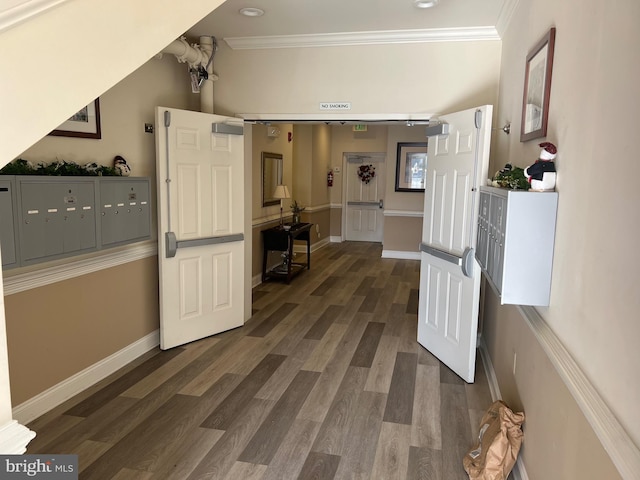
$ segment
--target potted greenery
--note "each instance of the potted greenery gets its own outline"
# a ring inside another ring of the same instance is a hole
[[[291,205],[291,210],[293,214],[292,224],[296,224],[300,223],[300,213],[305,210],[306,207],[302,207],[296,200],[293,200],[293,202]]]

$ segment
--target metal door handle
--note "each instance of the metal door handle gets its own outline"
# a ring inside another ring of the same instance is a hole
[[[454,254],[440,250],[431,246],[421,243],[420,246],[420,251],[424,252],[448,262],[456,265],[461,266],[462,262],[462,258]]]
[[[175,257],[178,248],[185,248],[210,245],[240,241],[244,241],[244,235],[243,233],[212,237],[208,237],[186,240],[177,240],[176,236],[174,232],[168,232],[165,234],[166,244],[166,257],[171,258]]]
[[[451,253],[443,251],[428,245],[421,243],[420,246],[420,251],[431,255],[453,264],[460,266],[464,275],[471,278],[473,274],[473,269],[474,249],[467,247],[461,257]]]
[[[383,199],[380,199],[379,202],[379,208],[382,209],[383,209]]]
[[[378,202],[374,202],[376,201],[371,202],[363,201],[349,201],[348,200],[347,205],[352,206],[352,205],[365,206],[378,206],[381,204]]]

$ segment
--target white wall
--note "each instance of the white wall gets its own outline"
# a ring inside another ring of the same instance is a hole
[[[475,42],[430,43],[416,44],[246,50],[232,50],[222,41],[216,57],[216,72],[221,76],[216,85],[216,107],[218,112],[231,115],[246,113],[320,113],[319,103],[330,101],[352,102],[350,114],[367,113],[445,113],[488,103],[495,103],[497,91],[497,73],[500,67],[501,41],[479,41]]]
[[[539,153],[538,140],[520,143],[519,136],[525,58],[529,49],[553,26],[557,27],[556,46],[552,80],[548,140],[556,144],[559,151],[557,159],[559,202],[552,285],[551,306],[538,310],[581,367],[636,443],[640,446],[640,380],[638,376],[640,325],[640,251],[634,243],[640,235],[640,217],[636,210],[640,200],[637,176],[638,153],[634,149],[637,132],[636,120],[640,109],[640,55],[637,47],[640,43],[640,3],[634,0],[585,4],[578,0],[521,0],[504,37],[498,121],[512,121],[512,135],[499,134],[492,172],[508,161],[522,167],[534,162]]]
[[[165,56],[161,60],[151,59],[100,97],[101,125],[101,139],[90,139],[53,136],[46,136],[27,150],[21,153],[20,157],[35,163],[41,162],[48,163],[57,160],[73,161],[81,165],[92,162],[112,167],[114,156],[119,155],[124,157],[131,168],[133,176],[149,176],[155,179],[155,134],[144,133],[144,123],[155,124],[155,106],[165,106],[173,108],[198,109],[199,96],[191,93],[190,82],[184,66],[179,64],[173,56]],[[160,125],[155,128],[164,128]]]

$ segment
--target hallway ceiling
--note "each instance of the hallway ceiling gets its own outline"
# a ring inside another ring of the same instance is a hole
[[[359,32],[419,30],[484,27],[496,27],[514,0],[442,0],[433,8],[416,8],[412,0],[228,0],[187,32],[188,38],[196,38],[203,35],[211,35],[221,40],[231,37],[298,35]],[[245,7],[256,7],[265,11],[265,15],[258,17],[247,17],[240,14],[239,10]]]
[[[497,40],[517,0],[439,0],[439,4],[431,8],[417,8],[412,0],[227,0],[210,14],[192,27],[185,34],[190,41],[197,41],[200,36],[213,36],[226,47],[237,48],[265,48],[304,47],[419,42],[428,41]],[[250,121],[259,121],[269,123],[312,123],[351,124],[355,123],[404,124],[409,120],[426,122],[428,117],[407,115],[391,116],[354,116],[349,113],[338,113],[332,112],[311,118],[307,115],[284,118],[280,116],[258,115],[245,117]],[[240,9],[249,7],[258,8],[265,12],[263,16],[249,17],[240,14]]]

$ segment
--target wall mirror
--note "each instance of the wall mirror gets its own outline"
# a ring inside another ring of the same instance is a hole
[[[262,152],[262,205],[263,207],[280,204],[280,199],[274,198],[274,193],[277,185],[283,184],[283,158],[282,154]]]

